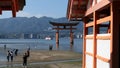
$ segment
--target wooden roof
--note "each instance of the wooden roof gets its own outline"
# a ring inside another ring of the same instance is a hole
[[[69,0],[68,3],[67,14],[67,18],[70,19],[74,19],[72,20],[77,19],[78,20],[82,18],[84,16],[87,6],[86,8],[88,1],[89,0]]]
[[[67,15],[66,15],[69,20],[76,20],[74,21],[78,20],[82,20],[80,19],[83,18],[83,17],[88,15],[92,13],[97,10],[101,9],[102,8],[106,8],[104,6],[108,5],[109,4],[114,1],[120,1],[120,0],[68,0],[68,6],[67,11]],[[95,3],[95,5],[93,1],[97,1]],[[93,4],[94,4],[94,5],[93,6]]]
[[[2,11],[12,11],[13,17],[16,17],[16,12],[20,11],[18,10],[23,10],[23,9],[26,4],[25,0],[0,0],[0,14],[2,14]]]
[[[80,23],[76,22],[78,23],[62,23],[54,22],[50,22],[50,24],[52,24],[54,26],[76,26]]]

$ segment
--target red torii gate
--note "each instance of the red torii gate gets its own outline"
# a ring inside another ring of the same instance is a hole
[[[56,35],[56,47],[58,50],[59,46],[59,30],[70,30],[70,47],[72,48],[74,43],[73,39],[74,39],[73,35],[73,31],[71,31],[76,29],[76,28],[72,26],[76,26],[80,23],[62,23],[54,22],[50,22],[50,24],[54,25],[52,26],[57,26],[53,28],[53,29],[57,30]]]

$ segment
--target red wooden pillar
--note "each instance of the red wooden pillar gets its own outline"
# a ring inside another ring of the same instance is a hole
[[[86,18],[83,19],[84,23],[84,28],[83,32],[84,30],[83,37],[83,57],[82,64],[82,68],[86,68],[86,36],[88,32],[88,27],[87,29],[86,24],[88,19]]]
[[[112,34],[111,39],[111,50],[110,48],[111,55],[110,60],[111,58],[110,64],[110,68],[119,68],[119,46],[120,44],[119,39],[120,41],[119,36],[120,36],[119,31],[119,26],[120,28],[119,24],[120,26],[120,6],[119,8],[120,4],[120,1],[116,1],[112,3],[111,4],[111,25],[110,23],[111,31],[111,36]]]
[[[2,9],[0,7],[0,14],[2,14]]]
[[[56,47],[58,50],[59,46],[59,26],[57,26],[56,38]]]
[[[13,17],[16,17],[16,1],[14,0],[12,0],[11,4],[12,2],[12,13]]]
[[[94,21],[93,30],[93,36],[94,34],[93,41],[94,39],[93,44],[94,42],[93,49],[93,68],[96,68],[97,63],[96,62],[97,58],[96,60],[97,48],[97,41],[96,37],[97,33],[97,24],[96,26],[97,22],[97,13],[95,11],[93,14]]]
[[[74,36],[73,38],[72,26],[70,26],[70,48],[73,48],[74,40],[73,41]]]
[[[15,0],[16,4],[16,11],[18,12],[19,11],[18,0]]]

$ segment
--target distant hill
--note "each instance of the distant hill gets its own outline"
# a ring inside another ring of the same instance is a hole
[[[0,19],[0,34],[8,33],[6,34],[11,33],[40,33],[42,31],[48,31],[51,27],[52,29],[52,25],[49,24],[49,21],[66,22],[68,22],[66,18],[65,17],[59,18],[53,18],[44,16],[44,17],[37,18],[35,17],[29,17],[31,18],[23,17],[9,18],[4,19]],[[78,30],[76,31],[81,32],[82,32],[83,28],[83,24],[81,23],[77,26]]]

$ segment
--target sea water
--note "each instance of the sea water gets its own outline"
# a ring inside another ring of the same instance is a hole
[[[39,49],[37,50],[49,50],[49,45],[53,45],[53,50],[56,50],[56,44],[55,39],[50,40],[40,39],[0,39],[0,47],[4,47],[5,44],[7,48],[12,49],[18,49],[20,51],[25,50],[29,48],[33,50],[35,49],[35,50]],[[69,38],[60,38],[59,41],[59,50],[65,50],[69,51],[70,50],[71,51],[70,45],[70,41]],[[83,40],[81,39],[74,39],[74,44],[72,50],[72,51],[80,53],[82,53],[82,46],[83,42],[82,44]],[[1,51],[0,52],[0,61],[6,61],[6,54]]]

